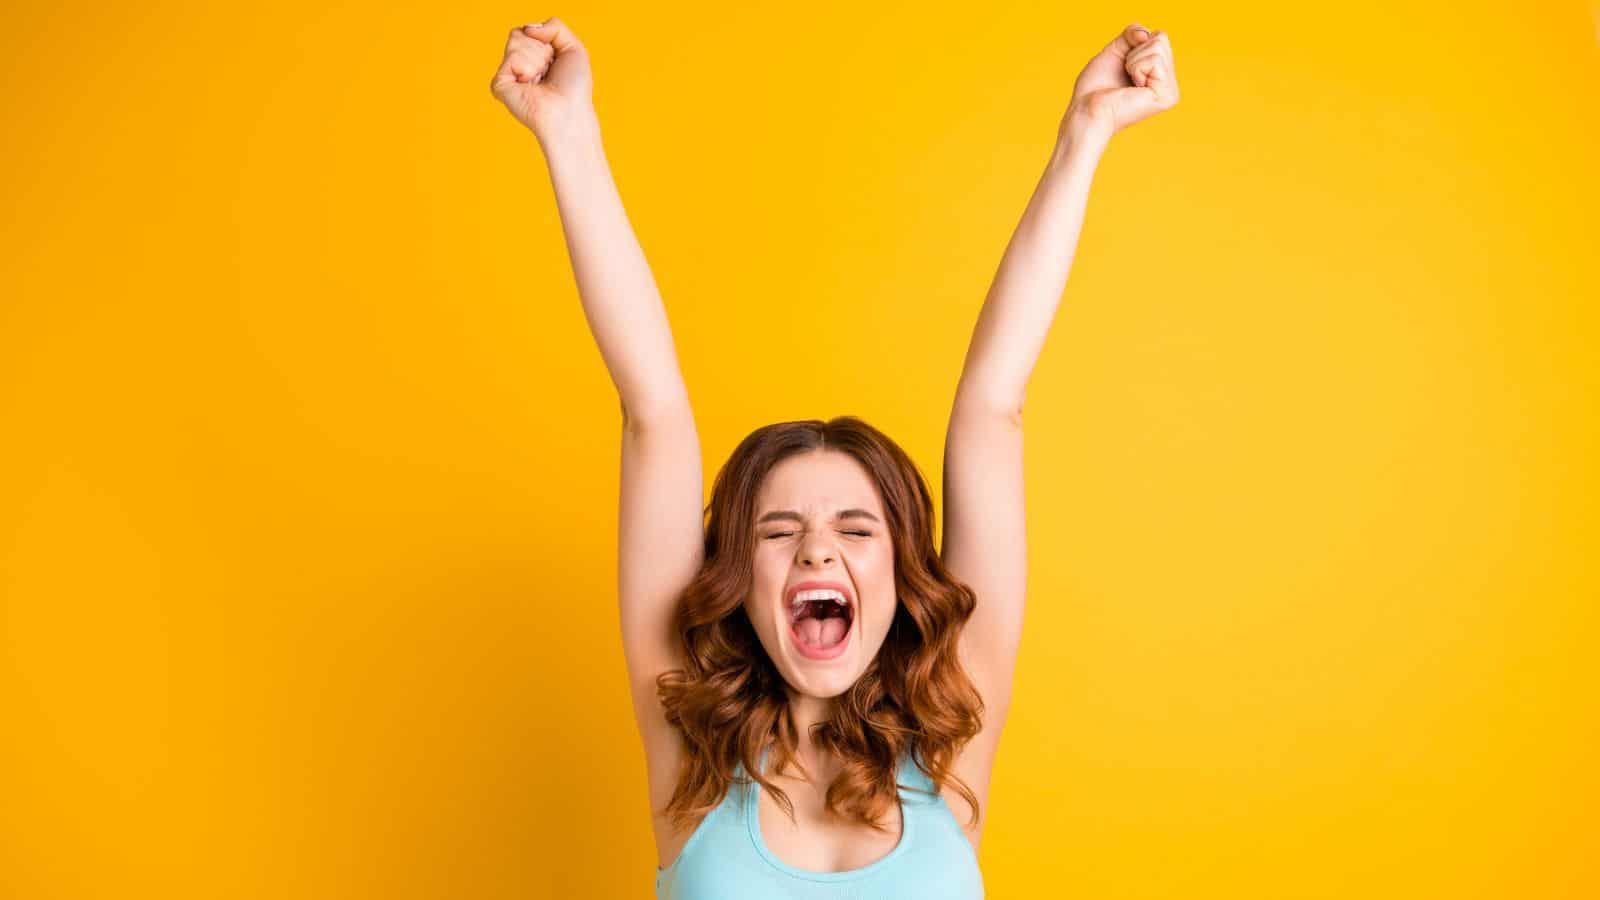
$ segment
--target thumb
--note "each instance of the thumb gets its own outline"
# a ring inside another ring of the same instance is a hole
[[[1151,39],[1151,34],[1148,29],[1137,23],[1131,23],[1122,30],[1100,53],[1109,54],[1118,59],[1123,59],[1133,50]]]
[[[570,49],[582,50],[583,46],[571,29],[558,17],[552,17],[544,22],[527,25],[524,29],[529,35],[550,43],[557,53],[563,53]]]

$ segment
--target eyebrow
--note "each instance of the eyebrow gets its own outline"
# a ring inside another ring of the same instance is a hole
[[[791,510],[773,510],[760,517],[756,524],[760,525],[775,520],[791,520],[803,523],[804,519],[798,512]],[[876,522],[880,522],[877,516],[867,510],[859,508],[842,509],[834,514],[834,520],[836,521],[848,518],[864,518]]]

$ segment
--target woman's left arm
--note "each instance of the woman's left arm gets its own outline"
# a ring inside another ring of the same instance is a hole
[[[960,639],[963,661],[982,694],[986,709],[982,731],[963,756],[962,777],[976,776],[985,784],[1009,701],[1012,671],[1022,627],[1026,573],[1022,417],[1025,389],[1057,309],[1074,254],[1095,169],[1112,136],[1129,125],[1177,103],[1178,96],[1167,36],[1132,24],[1088,63],[1078,78],[1046,169],[1007,247],[977,321],[953,405],[945,449],[943,559],[950,572],[974,590],[978,604]]]

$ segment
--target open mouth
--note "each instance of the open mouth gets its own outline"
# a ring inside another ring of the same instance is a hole
[[[846,648],[854,619],[854,606],[845,590],[833,587],[809,588],[802,584],[799,590],[792,591],[789,612],[790,633],[797,649],[804,656],[811,659],[828,659],[838,656]]]

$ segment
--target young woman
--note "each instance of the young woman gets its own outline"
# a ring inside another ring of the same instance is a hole
[[[978,319],[954,400],[946,443],[943,548],[935,551],[931,495],[913,463],[892,440],[855,417],[778,423],[749,434],[723,466],[703,509],[699,440],[663,306],[612,179],[600,140],[587,50],[565,23],[553,20],[512,30],[491,90],[538,139],[548,165],[583,308],[623,406],[619,562],[620,621],[634,709],[645,752],[658,863],[656,891],[659,898],[876,897],[969,898],[983,895],[976,852],[1023,619],[1026,565],[1021,411],[1026,386],[1066,282],[1096,164],[1115,133],[1178,102],[1171,46],[1165,34],[1132,24],[1089,61],[1076,80],[1048,164],[1007,248]]]

